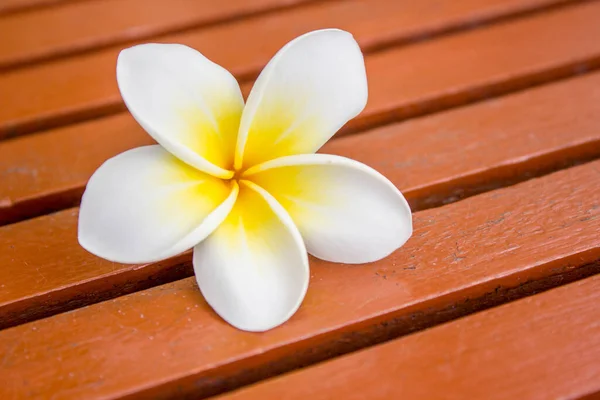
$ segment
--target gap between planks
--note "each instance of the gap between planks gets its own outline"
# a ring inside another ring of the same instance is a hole
[[[363,129],[370,126],[456,106],[467,102],[524,88],[595,68],[600,64],[600,45],[592,39],[600,34],[597,20],[600,16],[600,5],[596,2],[587,2],[535,15],[529,18],[512,20],[479,29],[443,37],[438,40],[393,48],[367,56],[367,67],[372,91],[374,82],[397,96],[395,105],[389,98],[377,106],[385,108],[377,111],[372,101],[364,113],[343,129],[346,133]],[[102,51],[77,58],[16,71],[0,76],[0,91],[12,93],[11,102],[0,108],[0,136],[8,137],[113,114],[124,109],[114,78],[115,52]],[[229,69],[238,77],[254,75],[285,40],[270,33],[271,25],[263,23],[253,27],[252,35],[262,38],[254,42],[260,47],[246,46],[249,53],[228,51],[232,46],[222,42],[225,37],[232,43],[239,43],[239,37],[248,36],[247,24],[254,21],[247,20],[220,28],[213,39],[221,37],[221,42],[214,40],[207,41],[207,31],[202,32],[204,36],[182,41],[200,48],[211,59]],[[358,25],[365,33],[355,32],[358,40],[365,47],[382,39],[379,29],[374,33],[369,25]],[[444,92],[432,97],[424,91],[431,86],[421,74],[432,76],[453,87],[446,87]],[[411,102],[401,91],[415,91],[414,82],[424,86],[418,103]],[[412,31],[401,28],[388,16],[391,31],[395,36],[410,35]],[[553,39],[557,46],[539,46]],[[296,36],[298,27],[292,26],[290,34]],[[516,42],[502,41],[506,37],[515,37]],[[496,59],[496,68],[490,68],[491,59]],[[455,51],[452,58],[447,53],[451,47]],[[468,71],[480,73],[469,77]],[[246,93],[249,85],[242,85]],[[520,64],[515,64],[512,59],[518,59]],[[362,16],[355,24],[365,20]],[[480,71],[471,70],[475,65]],[[446,65],[442,71],[438,65]]]
[[[31,12],[36,10],[65,5],[70,3],[88,1],[94,1],[92,0],[3,0],[2,4],[0,4],[0,16],[3,16],[14,13]]]
[[[524,291],[528,294],[573,279],[597,273],[600,248],[596,235],[600,227],[600,201],[594,194],[600,182],[600,162],[593,162],[474,197],[449,205],[415,214],[415,235],[405,246],[386,259],[357,267],[312,260],[309,292],[299,312],[283,326],[263,334],[242,332],[228,325],[212,312],[200,295],[193,277],[13,328],[0,332],[0,347],[7,349],[0,372],[8,384],[0,388],[3,398],[14,394],[40,396],[46,390],[59,393],[65,398],[124,398],[128,397],[177,398],[198,398],[218,393],[392,337],[407,328],[431,326],[431,319],[456,316],[487,305]],[[59,365],[52,375],[45,373],[49,365]]]
[[[600,72],[428,117],[378,129],[368,134],[352,136],[329,143],[324,148],[325,152],[349,157],[370,165],[384,174],[404,192],[414,210],[421,210],[449,202],[493,188],[525,180],[597,156],[600,149],[600,133],[597,129],[600,119],[595,106],[600,100]],[[77,208],[0,228],[0,265],[0,281],[10,283],[0,290],[0,312],[4,328],[192,275],[189,253],[156,264],[126,265],[107,262],[85,252],[76,241]],[[71,132],[83,140],[88,135],[80,130]],[[82,185],[88,177],[84,174],[79,181]],[[97,138],[92,135],[89,143],[96,143]],[[39,143],[42,150],[49,144]]]

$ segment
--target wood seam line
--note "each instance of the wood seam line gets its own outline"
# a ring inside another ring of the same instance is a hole
[[[32,0],[28,1],[13,1],[13,4],[8,6],[4,5],[0,10],[0,17],[3,17],[7,15],[14,14],[31,12],[35,12],[36,10],[57,7],[70,3],[86,1],[99,1],[97,0]]]

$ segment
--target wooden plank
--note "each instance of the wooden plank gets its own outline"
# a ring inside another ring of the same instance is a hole
[[[0,69],[11,68],[16,66],[125,42],[149,38],[153,36],[209,24],[226,21],[271,10],[287,8],[313,0],[229,0],[224,2],[219,0],[103,0],[97,1],[72,2],[59,7],[43,8],[33,12],[13,14],[2,19],[0,23],[0,37],[11,39],[0,41]]]
[[[600,395],[600,323],[600,276],[596,276],[428,330],[282,377],[218,398],[225,400],[276,399],[284,400],[303,399],[412,399],[520,399],[524,400],[569,399],[580,399],[593,394]]]
[[[561,82],[425,120],[373,130],[368,140],[360,137],[338,140],[327,145],[322,151],[345,155],[362,161],[386,173],[410,195],[413,207],[421,209],[487,186],[486,180],[495,185],[526,173],[536,174],[576,161],[600,156],[600,115],[596,112],[600,100],[600,73]],[[28,136],[0,143],[0,225],[78,205],[89,176],[107,159],[127,149],[154,143],[128,114],[116,116],[58,129],[33,136]],[[469,143],[476,148],[463,163],[456,162],[455,143]],[[476,165],[484,170],[467,184],[465,173]],[[411,168],[419,178],[415,181],[408,181],[402,170],[404,166]],[[498,173],[485,169],[489,161],[489,168],[500,168]],[[404,160],[394,168],[392,160]],[[482,134],[489,139],[481,143]],[[508,163],[513,156],[517,161]]]
[[[600,178],[600,162],[593,162],[438,208],[415,213],[415,233],[406,246],[380,262],[356,266],[311,260],[311,282],[305,301],[297,314],[283,326],[263,334],[255,334],[237,330],[220,319],[203,300],[193,277],[23,325],[0,332],[0,345],[3,355],[0,373],[5,382],[0,388],[0,398],[38,397],[52,393],[63,399],[96,398],[110,399],[134,395],[147,398],[177,398],[209,395],[387,338],[447,320],[510,298],[564,282],[582,275],[598,272],[598,264],[584,267],[600,259],[600,199],[596,196]]]
[[[420,114],[571,74],[584,68],[592,68],[600,63],[600,42],[594,39],[600,35],[600,3],[594,2],[541,14],[531,18],[510,21],[488,28],[446,37],[442,39],[379,53],[366,59],[370,82],[371,101],[366,111],[348,128],[356,130],[368,124]],[[0,136],[10,136],[119,111],[123,108],[114,77],[116,50],[106,50],[87,55],[14,71],[0,76],[0,92],[11,93],[10,100],[0,107]],[[207,56],[231,70],[238,76],[252,76],[289,37],[277,33],[284,23],[277,14],[212,29],[197,35],[170,37],[164,40],[185,43],[201,49]],[[427,33],[429,29],[420,30],[411,25],[407,29],[392,17],[388,25],[368,23],[363,11],[356,20],[346,22],[335,19],[338,14],[326,14],[320,26],[330,26],[326,21],[340,21],[339,26],[355,33],[359,41],[366,47]],[[285,26],[298,26],[298,30],[305,31],[315,23],[311,14],[293,14],[305,19],[294,22],[285,18]],[[244,45],[240,51],[229,51],[243,41]],[[553,46],[539,45],[551,42]]]
[[[323,152],[347,156],[372,166],[391,179],[405,194],[415,211],[544,173],[597,156],[600,151],[600,118],[596,106],[600,100],[600,74],[593,74],[426,118],[382,128],[363,134],[335,140],[325,145]],[[5,285],[0,290],[0,326],[9,326],[164,282],[192,275],[188,255],[158,264],[139,266],[117,264],[99,259],[85,252],[76,241],[77,211],[73,209],[63,212],[0,228],[0,281]],[[89,135],[86,129],[73,127],[63,133],[68,140],[63,141],[56,133],[24,138],[21,152],[11,148],[17,159],[9,158],[3,170],[13,167],[19,170],[8,182],[28,186],[44,179],[53,187],[66,188],[67,192],[59,191],[55,198],[73,191],[80,193],[87,178],[104,159],[127,148],[150,143],[150,139],[140,130],[130,136],[136,143],[120,141],[125,134],[123,129],[104,129]],[[49,163],[34,167],[12,162],[28,153],[32,160],[40,157],[41,149],[54,149],[48,154]]]
[[[0,4],[0,14],[5,14],[24,11],[29,11],[34,8],[57,5],[62,5],[68,2],[81,1],[84,0],[3,0]]]

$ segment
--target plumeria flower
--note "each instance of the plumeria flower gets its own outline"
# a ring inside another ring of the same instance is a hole
[[[361,112],[367,102],[367,84],[363,56],[351,33],[330,29],[304,34],[283,47],[264,68],[245,103],[235,77],[188,46],[172,44],[144,44],[121,51],[117,64],[117,80],[124,101],[134,118],[159,143],[125,152],[105,162],[91,177],[81,203],[78,234],[80,244],[91,253],[112,261],[124,263],[153,263],[193,248],[193,265],[198,285],[205,299],[222,318],[240,330],[265,331],[283,323],[295,313],[306,294],[309,278],[308,252],[319,259],[345,263],[364,263],[381,259],[403,245],[412,233],[411,211],[404,197],[390,181],[368,166],[340,156],[314,154],[341,126]]]

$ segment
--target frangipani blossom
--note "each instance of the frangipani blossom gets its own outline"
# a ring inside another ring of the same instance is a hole
[[[225,320],[241,330],[264,331],[281,324],[293,315],[305,296],[309,279],[308,253],[324,260],[347,263],[364,263],[381,259],[403,245],[412,233],[411,211],[405,199],[392,183],[370,167],[347,158],[314,153],[348,121],[362,111],[367,101],[367,82],[362,52],[350,33],[331,29],[306,34],[285,45],[260,73],[245,106],[238,83],[230,73],[187,46],[167,44],[144,44],[121,51],[117,64],[117,78],[121,94],[132,115],[159,144],[129,150],[105,162],[91,177],[82,200],[79,221],[79,242],[87,251],[109,260],[126,263],[147,263],[161,260],[193,248],[193,263],[198,285],[208,303]]]

